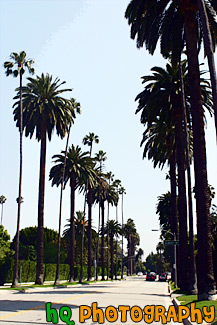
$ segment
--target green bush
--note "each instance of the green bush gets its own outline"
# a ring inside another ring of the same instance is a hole
[[[20,280],[20,275],[21,277],[21,282],[34,282],[36,278],[36,262],[23,260],[21,264],[19,260],[18,268],[19,282]],[[10,258],[5,261],[5,262],[0,264],[0,284],[2,285],[5,283],[11,283],[13,280],[14,264],[14,260]],[[56,270],[56,264],[44,264],[44,281],[53,281],[55,280]],[[67,264],[60,264],[60,280],[67,280],[69,277],[69,265]]]
[[[18,280],[20,283],[20,275],[22,283],[30,282],[34,282],[36,278],[36,261],[31,261],[23,260],[22,263],[19,260],[18,267]],[[3,285],[5,283],[12,283],[13,279],[14,267],[14,262],[13,258],[7,258],[4,262],[0,263],[0,285]],[[56,264],[50,264],[46,263],[44,266],[44,281],[54,281],[56,274]],[[60,264],[59,275],[59,280],[68,280],[69,278],[70,268],[68,264]],[[75,280],[78,281],[80,276],[80,265],[74,267],[75,276]],[[87,279],[88,268],[85,264],[83,267],[83,279]],[[94,277],[94,273],[95,271],[94,267],[92,267],[92,277]],[[101,276],[101,266],[98,270],[98,275]],[[108,273],[105,267],[105,275]],[[118,271],[118,275],[119,273],[121,271]]]
[[[12,258],[7,258],[5,259],[3,260],[5,261],[0,261],[0,285],[3,285],[6,281],[7,283],[7,278],[10,272],[13,278],[13,275],[12,270],[13,272],[12,266],[13,262]]]

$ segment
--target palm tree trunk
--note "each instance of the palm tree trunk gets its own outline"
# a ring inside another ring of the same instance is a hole
[[[87,279],[89,282],[92,277],[92,273],[91,271],[92,265],[92,194],[93,196],[91,188],[88,192],[87,196],[88,206],[88,279]]]
[[[44,209],[45,187],[45,181],[46,159],[46,130],[45,126],[42,127],[41,142],[40,164],[39,190],[38,211],[38,223],[37,244],[37,260],[36,279],[35,284],[43,285],[43,263],[44,241]]]
[[[118,262],[117,251],[118,244],[117,235],[116,233],[116,240],[115,238],[116,244],[116,248],[115,263],[115,280],[117,280],[117,266]],[[118,224],[118,204],[117,202],[116,211],[116,221]]]
[[[108,212],[107,217],[107,248],[108,246],[107,251],[107,281],[109,278],[109,200],[108,203],[108,207],[107,214]]]
[[[20,71],[20,123],[19,127],[20,139],[20,164],[19,179],[19,183],[18,202],[18,207],[17,226],[16,236],[15,253],[14,272],[12,287],[17,287],[18,285],[18,269],[19,249],[19,233],[20,225],[21,205],[21,201],[22,181],[22,166],[23,162],[22,157],[22,145],[23,125],[23,116],[22,97],[22,74]]]
[[[121,228],[122,232],[121,237],[122,235],[122,241],[121,246],[122,244],[121,251],[121,279],[123,279],[123,226],[124,222],[123,207],[123,197],[124,193],[122,191],[122,223]]]
[[[193,11],[187,10],[184,15],[185,23],[186,42],[188,62],[191,108],[194,145],[194,161],[195,183],[196,206],[197,212],[197,225],[198,247],[198,271],[197,275],[198,285],[198,300],[211,299],[215,292],[215,287],[213,271],[212,251],[211,244],[211,223],[209,207],[209,193],[207,179],[206,152],[203,115],[200,86],[200,79],[197,44],[197,28],[195,14]]]
[[[96,280],[98,280],[98,276],[99,270],[98,268],[99,264],[98,266],[99,262],[99,242],[100,226],[100,209],[101,211],[100,204],[101,206],[100,201],[100,195],[99,197],[99,209],[98,224],[98,229],[97,240],[96,255]]]
[[[69,282],[73,282],[75,280],[74,275],[74,270],[75,252],[75,215],[74,217],[75,211],[75,183],[73,177],[70,178],[71,195],[71,199],[70,216],[70,260],[70,277]]]
[[[192,193],[191,190],[192,190],[191,179],[190,163],[189,146],[189,140],[187,126],[187,118],[186,109],[185,98],[184,87],[182,71],[181,61],[180,59],[179,66],[179,72],[180,78],[181,92],[182,110],[182,114],[184,125],[185,142],[186,162],[187,169],[188,189],[188,202],[189,224],[189,241],[190,251],[189,272],[189,290],[188,290],[190,294],[197,294],[196,268],[194,249],[194,239],[193,218]]]
[[[129,234],[128,239],[128,275],[131,275],[131,238]]]
[[[1,217],[1,226],[3,222],[3,202],[2,204]]]
[[[102,280],[105,280],[105,267],[104,250],[104,245],[105,247],[104,242],[104,200],[101,200],[101,208],[102,218],[101,235],[101,260],[102,276]]]
[[[60,283],[59,278],[59,273],[60,259],[60,255],[61,237],[61,226],[62,208],[62,203],[63,189],[65,174],[66,161],[68,146],[69,139],[70,133],[70,128],[69,128],[66,145],[65,152],[64,162],[62,178],[60,195],[60,199],[59,216],[59,223],[58,240],[58,246],[57,259],[56,276],[54,284],[56,285]]]
[[[82,283],[83,279],[83,263],[84,247],[84,233],[85,221],[86,205],[87,195],[85,191],[84,207],[83,216],[82,232],[81,243],[81,252],[80,269],[80,274],[79,283]]]
[[[110,243],[111,257],[111,280],[113,280],[113,271],[114,267],[113,260],[114,255],[113,246],[113,236],[114,235],[110,234]]]
[[[183,135],[184,137],[182,126],[182,114],[181,105],[179,106],[180,102],[176,95],[176,102],[177,106],[174,107],[175,121],[175,132],[176,152],[176,156],[178,171],[178,201],[179,223],[179,239],[180,237],[179,246],[179,253],[180,265],[182,266],[179,271],[179,279],[180,289],[183,291],[187,291],[189,286],[188,281],[189,281],[188,274],[189,276],[188,259],[188,246],[187,223],[187,210],[186,193],[185,170],[184,147],[184,142]]]
[[[199,9],[200,17],[202,25],[204,40],[205,45],[205,49],[207,56],[209,68],[211,83],[212,87],[213,103],[214,115],[215,119],[216,137],[216,141],[217,139],[217,79],[215,66],[213,46],[208,19],[205,5],[204,0],[197,0],[198,5]]]
[[[169,159],[170,171],[170,176],[171,196],[171,221],[170,219],[171,229],[172,233],[176,235],[177,240],[179,238],[178,233],[178,224],[177,211],[177,207],[176,198],[177,200],[176,191],[176,164],[175,153],[174,149]],[[177,276],[176,278],[177,272],[177,266],[175,262],[175,256],[177,256],[177,246],[174,246],[173,257],[173,266],[174,264],[172,275],[172,279],[176,286],[177,286]]]
[[[171,155],[169,160],[170,170],[170,177],[171,195],[171,219],[170,221],[171,225],[171,229],[172,233],[176,233],[177,236],[178,234],[178,222],[177,215],[176,192],[176,168],[175,151],[173,151]]]

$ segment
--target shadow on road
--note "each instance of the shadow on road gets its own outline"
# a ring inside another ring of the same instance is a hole
[[[35,325],[35,321],[17,321],[16,319],[16,324],[33,324]],[[12,320],[3,320],[2,322],[10,324],[10,323],[14,324],[15,322]],[[38,321],[37,320],[37,324],[44,325],[48,325],[47,321],[46,323]]]

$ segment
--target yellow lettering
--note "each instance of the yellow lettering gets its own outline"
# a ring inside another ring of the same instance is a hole
[[[143,314],[142,309],[138,306],[133,306],[130,311],[130,315],[133,322],[140,322],[143,318]]]
[[[208,323],[210,323],[214,321],[215,317],[215,306],[210,306],[209,309],[210,309],[208,312],[208,307],[204,306],[203,309],[204,316],[204,320]]]
[[[178,306],[178,322],[182,323],[181,322],[184,320],[182,319],[187,319],[189,317],[190,313],[190,311],[188,307],[184,306]],[[182,312],[185,311],[185,313]]]
[[[93,322],[98,322],[100,324],[104,323],[104,315],[102,309],[97,307],[97,303],[95,302],[96,303],[92,303],[92,318]]]
[[[116,308],[113,306],[108,306],[105,311],[105,314],[106,318],[109,322],[113,322],[117,321],[118,315]]]
[[[195,308],[195,303],[191,303],[190,308],[191,314],[190,312],[190,317],[192,322],[197,322],[199,324],[203,323],[202,322],[202,314],[200,309],[199,308]],[[196,319],[197,317],[197,321]]]
[[[89,319],[91,316],[91,309],[90,307],[85,305],[81,305],[79,309],[79,322],[82,323],[87,319]]]
[[[155,306],[155,322],[159,322],[160,320],[160,316],[162,320],[162,324],[166,324],[167,322],[165,315],[165,307],[160,305],[156,305],[158,306]]]
[[[148,305],[144,307],[144,321],[148,324],[152,323],[154,319],[154,314],[155,306],[153,305],[149,306],[151,305]]]
[[[127,311],[131,310],[130,309],[130,307],[128,306],[123,305],[119,305],[118,308],[118,309],[121,313],[121,322],[126,322],[127,320]]]
[[[177,314],[176,313],[175,306],[173,306],[171,305],[168,310],[167,317],[167,322],[171,322],[171,317],[173,320],[173,322],[178,322]]]

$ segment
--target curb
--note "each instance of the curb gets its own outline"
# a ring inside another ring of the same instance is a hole
[[[175,307],[175,308],[177,312],[178,306],[180,306],[180,303],[175,297],[174,299],[173,297],[172,302]],[[184,325],[193,325],[193,323],[191,323],[188,319],[184,319],[183,322]]]

